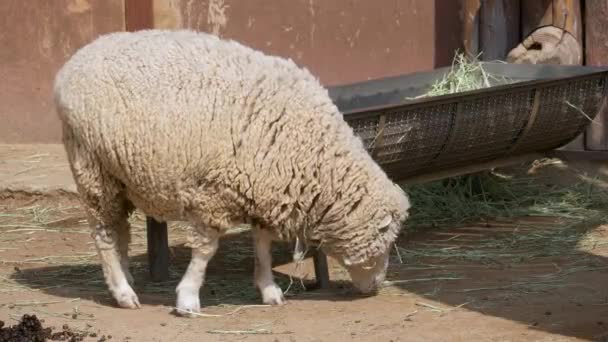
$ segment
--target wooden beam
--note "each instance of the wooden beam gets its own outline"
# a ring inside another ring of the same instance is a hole
[[[481,0],[463,0],[462,8],[463,8],[462,16],[463,26],[463,42],[465,53],[471,56],[476,56],[479,52],[479,29]]]
[[[520,0],[521,16],[521,29],[522,37],[527,37],[540,27],[553,25],[552,6],[552,0]]]
[[[147,231],[147,237],[148,259],[150,276],[153,281],[165,281],[169,279],[169,256],[168,231],[166,222],[159,222],[150,217],[146,217]]]
[[[136,31],[144,29],[149,29],[154,27],[153,2],[152,0],[124,0],[125,14],[125,27],[126,31]]]
[[[520,0],[486,0],[481,4],[479,34],[481,59],[486,61],[497,60],[504,60],[510,50],[514,48],[521,41],[520,30]]]
[[[608,32],[608,1],[601,1],[594,0],[585,2],[585,11],[584,16],[585,20],[585,64],[592,66],[603,66],[608,65],[608,47],[606,44],[606,32]],[[598,151],[608,151],[608,107],[603,105],[595,120],[599,124],[591,124],[586,131],[586,149]]]

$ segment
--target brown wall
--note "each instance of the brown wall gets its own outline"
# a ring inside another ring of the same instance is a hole
[[[229,0],[208,0],[195,2],[184,0],[154,0],[155,23],[157,27],[173,28],[182,27],[212,32],[226,38],[236,39],[257,49],[270,53],[292,58],[296,63],[307,66],[325,84],[330,85],[429,69],[435,67],[435,1],[421,0],[330,0],[261,0],[251,1]],[[448,5],[457,1],[439,1]]]
[[[44,1],[0,0],[0,7],[0,80],[0,143],[60,142],[60,129],[52,106],[51,95],[52,80],[57,69],[78,48],[102,33],[140,27],[152,22],[158,28],[190,28],[214,33],[225,38],[231,38],[266,52],[292,58],[296,63],[308,67],[325,84],[330,85],[429,69],[450,63],[454,49],[460,45],[459,1],[453,0],[290,0],[126,0],[127,19],[125,24],[125,0],[60,0]]]
[[[60,137],[60,127],[53,108],[51,92],[55,72],[71,53],[101,33],[124,29],[124,18],[122,0],[56,0],[48,1],[0,0],[0,63],[0,130],[0,142],[20,143],[29,142],[58,142]]]

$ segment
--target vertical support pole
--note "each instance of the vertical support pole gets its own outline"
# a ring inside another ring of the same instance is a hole
[[[472,56],[476,56],[479,52],[480,48],[480,36],[479,31],[480,27],[480,16],[481,0],[462,0],[463,21],[462,40],[465,54]],[[450,59],[454,58],[450,55]]]
[[[169,251],[167,222],[159,222],[150,217],[146,217],[147,242],[149,269],[150,276],[153,281],[164,281],[169,279]],[[153,0],[124,0],[125,31],[136,31],[144,29],[149,29],[154,27],[153,9]]]
[[[154,27],[153,0],[124,0],[125,30],[128,31],[136,31],[146,29],[150,29]]]
[[[605,43],[605,33],[608,28],[608,3],[605,1],[595,1],[591,0],[585,2],[584,18],[583,22],[585,26],[585,55],[586,65],[593,66],[597,66],[608,65],[608,47]],[[608,106],[602,106],[595,120],[598,124],[590,124],[586,130],[585,139],[585,150],[608,151]]]
[[[315,248],[312,253],[313,253],[314,271],[315,269],[316,285],[317,287],[323,289],[329,288],[329,275],[327,259],[326,255],[319,249]]]
[[[169,279],[169,258],[168,235],[167,222],[159,222],[151,217],[146,217],[147,236],[148,259],[150,276],[153,281],[165,281]]]

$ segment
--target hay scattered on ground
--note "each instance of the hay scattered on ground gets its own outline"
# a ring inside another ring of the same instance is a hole
[[[438,283],[463,279],[462,274],[451,272],[450,264],[485,265],[489,267],[512,267],[551,262],[557,258],[570,258],[567,264],[553,272],[528,279],[519,279],[508,284],[492,287],[466,289],[461,292],[474,292],[494,290],[505,290],[523,293],[531,293],[573,285],[564,278],[576,273],[606,270],[605,264],[598,264],[592,252],[608,253],[608,241],[607,236],[595,232],[597,227],[608,223],[608,192],[597,185],[597,180],[580,177],[580,181],[565,185],[556,185],[548,179],[519,172],[513,175],[503,175],[492,172],[483,174],[455,177],[424,184],[413,185],[404,187],[411,198],[413,209],[405,232],[424,231],[440,232],[445,228],[449,228],[442,240],[435,239],[398,246],[398,256],[393,256],[391,266],[392,270],[428,270],[433,273],[417,279],[391,279],[384,284],[388,287],[426,281],[433,278]]]
[[[450,178],[423,184],[413,185],[404,187],[411,199],[414,212],[408,222],[408,228],[447,226],[491,220],[510,219],[522,217],[548,217],[562,220],[562,224],[566,225],[594,221],[605,221],[608,216],[604,209],[608,206],[608,192],[594,185],[592,181],[579,181],[568,186],[556,185],[541,177],[519,174],[514,177],[504,177],[499,174],[491,172]]]

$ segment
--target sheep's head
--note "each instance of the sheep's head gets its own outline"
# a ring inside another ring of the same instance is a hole
[[[389,263],[389,255],[395,240],[399,234],[408,215],[409,206],[409,199],[400,187],[395,185],[395,189],[385,189],[385,197],[380,201],[370,201],[366,205],[375,209],[368,211],[362,208],[364,212],[375,212],[374,216],[366,218],[359,216],[358,223],[353,229],[363,233],[355,235],[348,241],[342,241],[343,245],[340,251],[334,251],[333,255],[349,273],[354,287],[359,291],[366,294],[374,293],[384,280]]]
[[[389,263],[389,257],[392,245],[397,235],[402,222],[396,221],[393,217],[389,215],[379,222],[372,220],[373,229],[377,230],[377,234],[374,241],[370,245],[370,251],[376,251],[372,254],[370,253],[367,258],[353,259],[347,256],[343,256],[340,260],[342,265],[346,268],[351,278],[354,287],[362,293],[367,294],[374,293],[382,283],[384,281]]]

